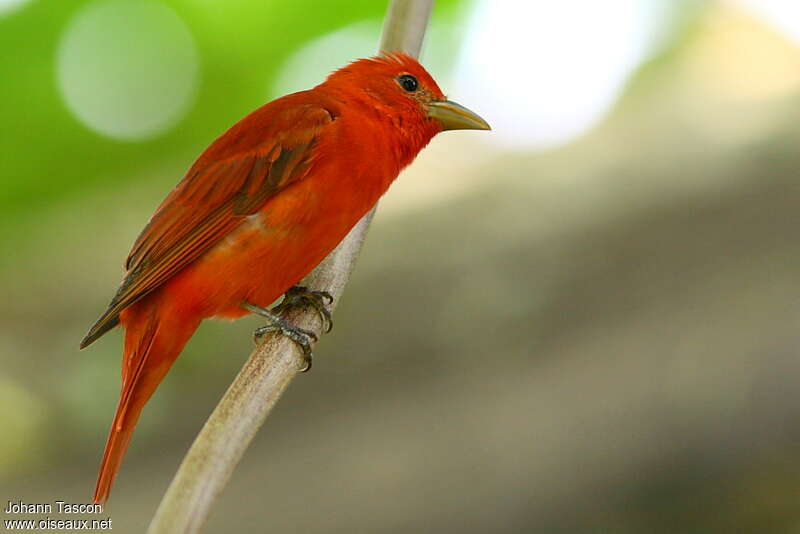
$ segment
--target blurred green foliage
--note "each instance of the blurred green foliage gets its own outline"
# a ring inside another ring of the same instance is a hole
[[[3,181],[3,193],[0,197],[0,231],[6,234],[37,210],[70,196],[78,195],[91,185],[109,181],[133,168],[148,168],[174,153],[195,154],[238,118],[265,102],[266,89],[279,66],[300,46],[315,37],[361,20],[381,20],[386,2],[375,0],[343,3],[335,0],[260,1],[234,0],[219,2],[170,0],[164,3],[173,8],[189,27],[200,52],[200,84],[191,109],[179,124],[164,135],[142,142],[121,142],[90,131],[70,114],[59,95],[54,69],[61,36],[70,18],[89,2],[78,0],[45,0],[32,2],[10,16],[0,18],[0,71],[5,79],[0,86],[0,110],[6,126],[0,130],[0,175]],[[437,1],[436,17],[440,20],[452,19],[466,3],[458,0]],[[364,55],[374,54],[374,50],[365,50]]]

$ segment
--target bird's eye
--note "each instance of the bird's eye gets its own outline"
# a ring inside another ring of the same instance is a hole
[[[418,83],[417,79],[413,76],[408,74],[405,74],[398,77],[397,80],[400,85],[405,91],[410,92],[415,92],[418,88]]]

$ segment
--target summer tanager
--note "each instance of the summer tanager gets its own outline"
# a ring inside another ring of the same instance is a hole
[[[446,99],[432,77],[411,57],[398,53],[353,62],[337,71],[313,89],[284,96],[253,111],[213,142],[198,158],[175,189],[162,202],[135,243],[126,261],[126,274],[110,305],[81,342],[83,348],[120,323],[125,329],[121,395],[106,444],[93,501],[105,502],[143,407],[202,320],[211,317],[236,318],[263,309],[302,279],[339,243],[360,218],[370,210],[400,172],[439,131],[455,129],[490,129],[485,120],[463,107]],[[279,329],[300,343],[311,333],[283,323]]]

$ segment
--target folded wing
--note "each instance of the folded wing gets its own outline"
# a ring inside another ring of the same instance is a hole
[[[178,185],[161,204],[135,243],[126,263],[127,273],[108,308],[89,331],[79,346],[83,349],[119,323],[120,312],[152,291],[211,248],[252,214],[258,211],[268,199],[290,184],[302,179],[306,176],[317,152],[314,148],[321,134],[333,120],[331,113],[323,107],[310,104],[291,105],[281,108],[278,101],[263,107],[244,118],[214,142],[198,159]]]

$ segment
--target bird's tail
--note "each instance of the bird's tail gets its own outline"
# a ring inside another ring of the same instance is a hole
[[[169,369],[198,325],[199,321],[178,320],[177,316],[161,314],[151,306],[140,301],[123,312],[121,319],[126,328],[122,372],[122,382],[121,395],[108,437],[99,471],[94,497],[94,503],[103,503],[108,498],[112,484],[121,464],[142,409]]]

